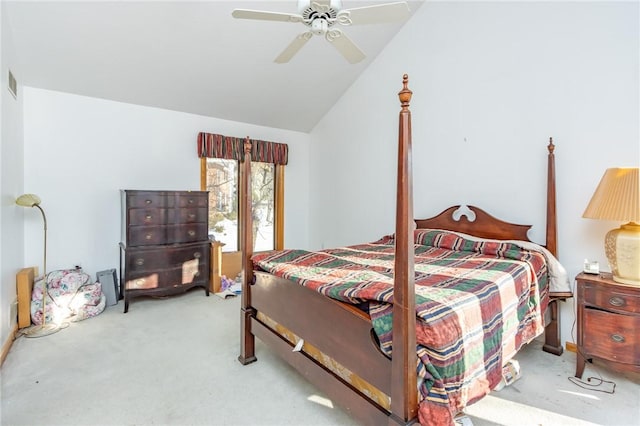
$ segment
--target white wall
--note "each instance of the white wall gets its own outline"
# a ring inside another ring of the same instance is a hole
[[[22,266],[42,263],[42,221],[36,211],[21,211],[11,203],[21,191],[40,194],[49,220],[48,270],[80,264],[90,273],[117,266],[120,229],[119,189],[199,189],[199,162],[195,153],[196,136],[199,130],[289,143],[291,161],[286,171],[285,246],[290,247],[327,247],[371,240],[394,230],[398,98],[402,73],[409,73],[412,91],[415,207],[416,216],[430,216],[455,203],[475,204],[508,221],[534,224],[531,239],[544,243],[546,145],[549,135],[556,141],[560,257],[572,276],[577,273],[585,256],[606,265],[602,242],[605,231],[619,224],[584,220],[580,216],[606,167],[639,165],[638,3],[534,2],[529,3],[427,2],[318,125],[310,135],[24,87],[24,183],[22,179],[22,145],[20,100],[8,109],[4,89],[2,96],[2,207],[0,211],[2,246],[0,309],[5,310],[8,297],[15,297],[13,274]],[[571,340],[572,304],[563,307],[563,340]],[[13,60],[6,48],[8,31],[2,26],[2,71]],[[24,257],[21,225],[21,214],[25,214]],[[0,315],[4,337],[6,315]]]
[[[400,108],[397,96],[403,73],[408,73],[413,96],[412,109],[415,216],[429,217],[454,204],[474,204],[507,221],[534,225],[529,238],[544,244],[547,141],[552,135],[556,145],[559,235],[559,257],[572,277],[580,270],[584,257],[597,261],[608,270],[602,242],[606,231],[619,225],[580,218],[606,167],[636,166],[640,164],[639,101],[639,3],[591,2],[428,2],[423,5],[337,104],[312,131],[310,246],[317,248],[369,241],[394,231],[398,112]],[[572,341],[573,302],[562,306],[562,339]]]
[[[24,209],[15,205],[15,200],[23,191],[23,139],[22,87],[18,85],[18,97],[14,98],[8,91],[8,70],[10,69],[20,83],[20,72],[11,34],[6,17],[5,2],[0,2],[0,35],[1,42],[0,73],[0,108],[1,112],[0,139],[0,300],[0,346],[6,344],[11,331],[16,323],[16,318],[10,316],[10,307],[16,300],[15,274],[25,266],[23,254],[24,244],[23,224],[24,218]]]
[[[40,195],[48,220],[48,270],[72,267],[78,263],[95,278],[95,272],[110,268],[118,268],[120,232],[120,189],[200,190],[200,163],[196,149],[196,138],[200,131],[289,143],[290,163],[286,168],[285,205],[285,244],[306,245],[308,224],[307,212],[308,162],[309,136],[305,134],[194,115],[32,88],[24,88],[25,150],[25,190]],[[25,264],[42,264],[42,219],[34,210],[26,219],[25,234]]]

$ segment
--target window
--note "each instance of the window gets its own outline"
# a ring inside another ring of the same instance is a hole
[[[205,171],[206,181],[204,189],[209,191],[209,235],[225,244],[223,251],[239,251],[238,222],[238,203],[239,161],[215,158],[205,158]],[[274,231],[276,215],[275,190],[275,165],[270,163],[252,162],[252,180],[253,229],[254,251],[274,250],[276,241]]]
[[[246,139],[200,132],[197,141],[198,155],[201,159],[201,189],[209,191],[209,235],[224,244],[223,251],[239,251],[239,228],[242,222],[239,218],[239,201],[242,195],[239,191],[240,162],[244,157],[244,147],[247,146],[251,156],[252,210],[254,251],[261,251],[283,248],[284,202],[284,167],[288,161],[288,148],[286,144],[244,138]]]

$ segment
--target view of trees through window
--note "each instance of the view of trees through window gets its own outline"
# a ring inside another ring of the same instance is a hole
[[[238,161],[214,158],[206,158],[206,188],[209,192],[209,234],[219,241],[224,243],[223,251],[239,251],[238,230],[239,196],[238,192],[239,176]],[[274,165],[270,163],[252,162],[252,198],[253,238],[255,251],[272,250],[274,246],[275,186],[274,187],[275,173]]]

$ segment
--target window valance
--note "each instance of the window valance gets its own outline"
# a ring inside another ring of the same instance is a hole
[[[199,157],[204,157],[230,159],[241,161],[244,159],[244,153],[243,146],[246,138],[240,138],[215,134],[200,132],[197,139],[197,148]],[[288,163],[288,144],[251,139],[250,140],[252,146],[251,155],[251,161],[261,162],[285,165]]]

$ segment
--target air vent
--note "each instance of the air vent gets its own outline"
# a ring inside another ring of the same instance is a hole
[[[15,98],[17,98],[17,82],[11,71],[9,69],[8,74],[8,88],[14,97]]]

